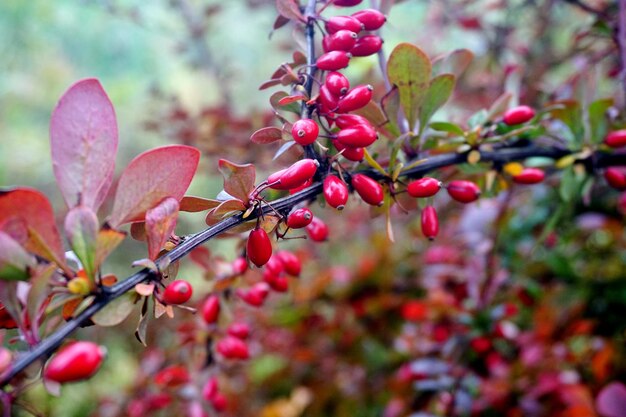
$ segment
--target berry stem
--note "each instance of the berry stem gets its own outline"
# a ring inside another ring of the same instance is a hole
[[[308,97],[312,97],[313,81],[317,69],[315,65],[316,61],[315,43],[314,40],[315,36],[316,12],[316,0],[308,0],[305,8],[304,15],[307,21],[305,30],[305,34],[307,47],[307,52],[306,81],[304,85],[305,90]],[[315,150],[313,145],[307,145],[304,147],[305,153],[305,158],[320,160],[320,156]],[[305,103],[307,102],[302,102],[301,113],[301,118],[306,119],[311,118],[312,108]]]

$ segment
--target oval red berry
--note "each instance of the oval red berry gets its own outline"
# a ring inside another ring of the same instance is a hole
[[[83,341],[78,341],[63,347],[48,363],[44,370],[43,375],[44,379],[51,380],[60,383],[74,382],[86,379],[95,374],[99,368],[105,356],[105,350],[93,342]]]
[[[302,119],[295,122],[292,126],[291,132],[294,139],[297,143],[303,146],[309,145],[315,142],[319,134],[319,128],[317,124],[314,120],[310,119]]]
[[[513,176],[513,180],[515,183],[528,185],[535,184],[542,182],[545,178],[545,174],[543,170],[536,168],[526,168],[521,171],[523,172]]]
[[[357,39],[356,43],[349,52],[353,55],[351,56],[362,57],[369,56],[378,53],[381,49],[383,44],[383,40],[379,36],[373,35],[366,35]]]
[[[504,123],[508,125],[516,125],[528,122],[535,116],[535,111],[531,107],[524,105],[507,110],[504,115],[503,118]]]
[[[257,228],[250,232],[247,242],[247,255],[249,260],[258,267],[265,265],[269,260],[272,254],[272,244],[265,230],[261,228]]]
[[[219,317],[220,309],[220,304],[219,297],[215,295],[210,295],[204,302],[201,309],[201,313],[204,320],[206,324],[212,324],[216,323]]]
[[[434,178],[428,177],[423,177],[408,184],[407,189],[408,194],[413,197],[418,198],[425,198],[434,196],[440,190],[442,185],[440,181]]]
[[[337,112],[342,113],[346,113],[352,111],[357,110],[363,107],[368,104],[372,97],[373,87],[370,85],[361,85],[352,89],[346,93],[343,97],[339,99],[338,103]]]
[[[331,94],[338,97],[342,96],[346,94],[350,88],[350,84],[348,79],[342,74],[338,72],[333,71],[328,73],[325,80],[324,84],[328,90]]]
[[[318,57],[316,64],[317,68],[324,71],[336,71],[347,67],[349,63],[351,56],[350,52],[342,51],[330,51]]]
[[[351,183],[354,188],[362,199],[368,204],[377,206],[382,205],[384,198],[384,194],[382,186],[375,180],[363,174],[357,174],[352,176]]]
[[[314,217],[312,222],[306,227],[306,231],[310,239],[317,242],[322,242],[327,240],[329,232],[328,226],[320,219],[318,217]]]
[[[292,212],[287,218],[286,224],[291,228],[296,229],[305,227],[310,224],[313,218],[312,212],[307,208],[300,208]]]
[[[425,237],[426,237],[430,240],[432,240],[438,235],[439,229],[438,217],[435,208],[432,206],[427,206],[422,210],[421,221],[422,231]]]
[[[456,180],[449,183],[447,187],[447,191],[451,198],[457,201],[464,203],[470,203],[477,200],[480,196],[480,188],[474,183],[470,181],[462,180]]]
[[[613,148],[618,148],[626,146],[626,128],[621,130],[613,131],[608,134],[605,139],[605,144]]]
[[[349,193],[347,186],[341,179],[334,175],[328,175],[325,179],[323,185],[323,193],[326,201],[330,206],[339,210],[343,209],[348,199]]]
[[[353,13],[351,16],[361,22],[365,30],[371,31],[376,30],[383,26],[386,21],[386,17],[379,11],[374,9],[366,9]]]
[[[191,297],[193,293],[193,289],[190,283],[186,281],[182,280],[175,280],[168,285],[165,289],[163,295],[163,301],[167,304],[182,304],[188,301]]]

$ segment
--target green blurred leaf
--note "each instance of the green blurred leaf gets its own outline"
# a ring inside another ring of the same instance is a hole
[[[570,147],[573,149],[578,149],[582,146],[584,135],[584,130],[582,109],[579,102],[572,100],[562,100],[548,104],[551,106],[554,105],[558,105],[557,108],[551,109],[549,113],[555,118],[563,122],[568,128],[572,137],[564,138],[570,142]]]
[[[98,325],[105,327],[115,326],[125,320],[132,312],[135,306],[136,293],[132,291],[123,295],[111,302],[105,307],[93,316],[92,320]]]
[[[287,366],[287,360],[282,356],[271,354],[266,354],[256,358],[251,361],[249,370],[252,381],[256,383],[261,383],[273,375],[279,372]]]
[[[435,113],[449,98],[455,86],[455,77],[451,74],[444,74],[434,77],[431,81],[421,107],[419,116],[420,122],[420,134],[425,128],[428,122]]]
[[[596,144],[602,143],[608,131],[608,122],[606,112],[614,104],[614,100],[611,98],[606,99],[602,99],[592,102],[589,106],[588,111],[591,143]]]
[[[439,131],[450,133],[457,136],[464,136],[464,132],[462,128],[457,125],[453,123],[447,122],[433,122],[428,126],[434,130]]]
[[[25,280],[29,278],[28,268],[34,266],[35,262],[34,258],[17,242],[7,234],[1,231],[0,232],[0,279],[7,280]]]

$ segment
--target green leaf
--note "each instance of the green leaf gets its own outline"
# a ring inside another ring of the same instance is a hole
[[[279,102],[282,98],[287,97],[289,94],[283,91],[279,91],[275,93],[270,97],[270,103],[275,111],[288,111],[300,115],[301,109],[300,105],[297,103],[291,103],[285,106],[280,106]]]
[[[425,97],[429,87],[431,76],[431,63],[429,58],[421,49],[414,45],[407,43],[400,43],[391,53],[387,66],[387,72],[390,82],[398,88],[401,106],[408,121],[412,131],[418,118],[418,111]]]
[[[559,189],[559,194],[561,198],[564,202],[568,203],[574,200],[579,194],[581,183],[578,178],[574,169],[574,165],[570,165],[565,170],[564,168]]]
[[[451,74],[443,74],[433,78],[431,81],[422,105],[420,112],[420,134],[425,128],[428,122],[435,113],[449,98],[455,86],[455,76]]]
[[[602,99],[592,102],[589,106],[588,111],[591,143],[596,144],[602,143],[608,131],[608,122],[606,112],[614,104],[614,100],[611,98],[606,99]]]
[[[433,122],[428,126],[432,129],[437,131],[446,132],[451,134],[455,136],[464,136],[464,132],[462,128],[457,125],[453,123],[447,122]]]
[[[398,124],[398,120],[399,108],[400,105],[398,89],[394,88],[384,96],[381,101],[381,105],[383,112],[387,119],[387,122],[384,126],[391,134],[397,137],[401,134]]]
[[[73,251],[81,262],[87,276],[93,282],[95,271],[95,263],[98,231],[99,227],[97,216],[90,207],[84,205],[80,205],[71,209],[67,214],[65,220],[65,232]]]
[[[457,49],[444,56],[435,59],[433,63],[433,72],[436,74],[440,74],[449,73],[455,75],[455,77],[459,78],[472,62],[474,55],[469,49]]]
[[[0,232],[0,279],[7,280],[25,280],[29,278],[28,268],[35,265],[35,259],[17,242],[7,234],[1,231]]]
[[[555,118],[563,122],[568,128],[572,136],[566,138],[570,143],[572,149],[578,149],[582,146],[584,134],[583,116],[580,103],[574,100],[562,100],[548,104],[551,106],[558,105],[556,108],[551,109],[549,113]]]
[[[472,129],[478,126],[485,124],[488,120],[488,114],[487,110],[483,109],[481,109],[481,110],[473,114],[468,120],[468,126]]]
[[[133,310],[135,306],[136,293],[131,291],[114,300],[92,317],[92,320],[98,325],[105,327],[115,326],[125,320]]]

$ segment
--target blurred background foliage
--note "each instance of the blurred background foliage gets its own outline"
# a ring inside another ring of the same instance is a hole
[[[302,280],[292,290],[293,301],[286,296],[259,312],[234,307],[227,315],[253,322],[255,358],[247,365],[221,368],[233,415],[292,416],[400,416],[423,410],[442,416],[457,406],[462,414],[483,403],[482,415],[574,415],[556,413],[591,399],[606,381],[625,378],[623,312],[626,305],[626,283],[623,217],[616,210],[617,197],[598,184],[589,204],[571,203],[555,221],[552,213],[559,209],[558,178],[544,186],[522,190],[463,209],[442,200],[443,233],[434,246],[421,238],[417,216],[397,215],[395,246],[386,242],[383,219],[370,220],[366,209],[360,205],[338,214],[317,210],[332,226],[331,242],[318,246],[296,241],[285,245],[298,251],[306,266]],[[269,36],[276,14],[273,0],[56,0],[0,1],[0,186],[31,185],[50,197],[62,220],[64,207],[53,179],[49,155],[48,126],[51,111],[62,92],[80,77],[99,77],[115,105],[120,129],[118,172],[138,153],[155,146],[176,142],[197,145],[204,153],[200,171],[188,193],[213,198],[222,189],[222,180],[217,174],[217,158],[225,157],[238,163],[254,162],[261,174],[285,163],[271,161],[275,148],[252,145],[248,139],[253,130],[274,123],[268,102],[271,92],[257,90],[281,62],[288,61],[300,38],[287,26]],[[600,18],[567,1],[542,0],[408,1],[393,6],[383,33],[387,53],[400,41],[414,42],[433,56],[466,47],[476,58],[459,83],[453,99],[436,118],[464,123],[470,114],[493,103],[504,91],[512,92],[524,102],[538,107],[552,100],[572,97],[585,103],[614,94],[616,58],[609,31]],[[132,399],[154,389],[148,377],[164,363],[180,362],[197,369],[204,358],[201,337],[183,326],[197,320],[180,311],[175,320],[150,324],[148,351],[132,337],[136,322],[132,318],[116,329],[86,329],[80,336],[107,345],[110,354],[103,368],[91,381],[64,387],[61,398],[52,398],[39,386],[29,391],[28,400],[42,416],[124,416]],[[509,304],[519,311],[507,318],[522,335],[518,338],[499,337],[494,343],[497,356],[484,357],[464,347],[470,339],[491,334]],[[129,240],[106,267],[121,277],[128,275],[130,261],[145,256],[145,248]],[[346,72],[351,80],[377,80],[378,99],[383,91],[376,57],[357,60]],[[211,273],[186,262],[180,276],[194,281],[198,302],[211,289]],[[477,305],[482,277],[504,282],[488,306]],[[199,230],[205,226],[201,215],[181,216],[179,235]],[[237,241],[211,242],[211,252],[232,260]],[[428,387],[419,367],[432,371],[443,363],[446,369]],[[183,415],[186,393],[170,408],[153,415]],[[614,14],[614,1],[589,0],[588,5]],[[425,312],[408,314],[404,305],[417,300]],[[199,387],[207,374],[204,370],[193,377]],[[581,387],[582,391],[558,391],[562,385]],[[447,392],[451,382],[458,389],[453,401]],[[542,227],[552,221],[556,227],[547,236]],[[448,251],[443,263],[436,251]]]

